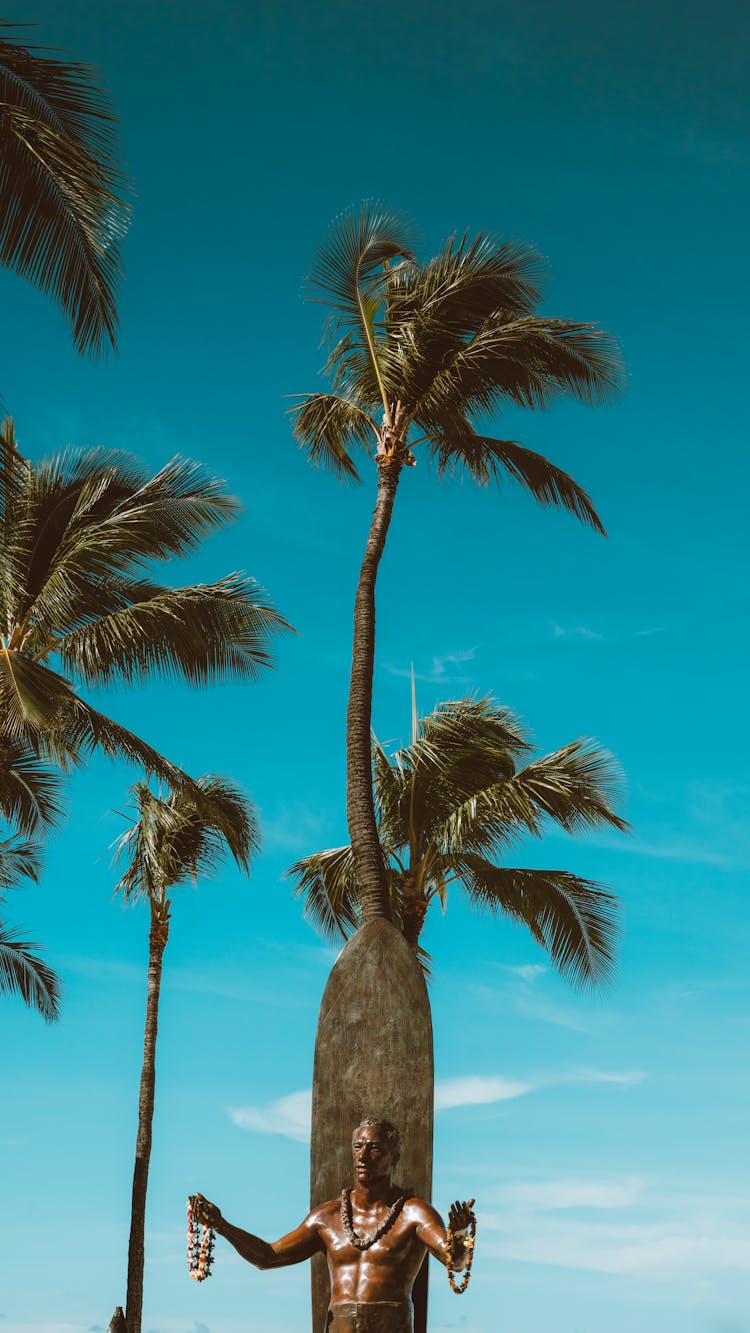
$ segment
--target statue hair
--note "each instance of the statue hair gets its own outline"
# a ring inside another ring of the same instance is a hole
[[[394,1162],[398,1161],[401,1155],[402,1145],[400,1131],[393,1123],[386,1119],[369,1116],[365,1116],[358,1121],[356,1127],[376,1127],[384,1130],[387,1149],[393,1154]]]

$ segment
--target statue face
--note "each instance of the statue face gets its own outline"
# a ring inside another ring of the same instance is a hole
[[[355,1178],[358,1184],[374,1184],[383,1180],[390,1180],[394,1165],[394,1151],[388,1146],[386,1133],[380,1126],[362,1125],[355,1130],[352,1142],[352,1153]]]

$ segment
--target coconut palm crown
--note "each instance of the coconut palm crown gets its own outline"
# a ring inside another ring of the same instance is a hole
[[[241,507],[221,481],[190,460],[175,458],[153,475],[127,453],[100,449],[64,452],[39,463],[30,463],[19,452],[10,418],[0,428],[0,742],[16,755],[15,775],[8,776],[10,799],[23,800],[17,763],[38,764],[37,780],[48,763],[66,770],[85,761],[94,749],[131,762],[175,786],[190,780],[148,743],[95,708],[82,696],[81,689],[118,684],[133,686],[154,676],[181,679],[197,686],[227,678],[253,678],[273,662],[269,646],[271,637],[288,627],[252,578],[236,572],[214,582],[172,589],[152,579],[153,565],[192,552],[205,538],[236,517]]]
[[[378,841],[369,758],[375,634],[375,584],[402,469],[423,456],[443,476],[464,472],[481,485],[510,476],[543,505],[562,507],[600,533],[604,529],[588,494],[570,476],[543,457],[514,441],[487,435],[483,419],[505,407],[541,408],[566,395],[589,405],[608,400],[622,383],[622,361],[614,339],[594,324],[537,314],[543,263],[532,247],[483,234],[451,238],[431,260],[417,260],[410,224],[378,204],[370,203],[337,219],[309,278],[309,295],[329,308],[327,373],[332,391],[302,395],[292,408],[295,436],[313,462],[330,468],[343,480],[359,480],[359,459],[368,457],[377,469],[377,502],[367,541],[355,599],[354,644],[347,724],[347,817],[365,919],[390,915],[387,877]]]
[[[514,715],[489,698],[466,698],[440,704],[430,715],[414,722],[411,744],[389,756],[376,740],[372,741],[378,831],[385,858],[392,915],[423,964],[428,960],[418,944],[429,905],[437,900],[445,908],[450,884],[460,885],[474,907],[522,923],[572,985],[594,985],[608,978],[613,969],[618,931],[616,897],[604,886],[560,869],[523,869],[500,864],[524,837],[540,838],[550,823],[570,833],[604,826],[624,830],[629,826],[615,811],[620,772],[609,754],[590,740],[578,740],[521,766],[517,762],[530,751],[529,742]],[[298,861],[288,872],[305,898],[305,913],[330,940],[348,935],[359,925],[362,912],[356,866],[350,845],[319,852]]]

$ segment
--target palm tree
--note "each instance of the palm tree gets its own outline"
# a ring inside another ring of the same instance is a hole
[[[86,65],[4,38],[0,42],[0,261],[58,301],[72,327],[74,344],[79,351],[98,355],[108,344],[114,347],[118,319],[114,300],[121,271],[119,245],[127,229],[130,209],[125,197],[128,185],[120,164],[113,112],[95,71]],[[18,26],[2,20],[0,28],[7,35]]]
[[[588,495],[570,476],[519,443],[486,436],[480,419],[502,406],[542,408],[563,394],[588,404],[607,400],[621,385],[621,359],[612,337],[594,325],[534,313],[539,301],[540,257],[528,246],[483,235],[450,239],[433,259],[419,263],[413,252],[411,227],[396,215],[371,202],[337,220],[310,275],[311,296],[330,308],[327,370],[333,390],[302,396],[293,408],[295,436],[312,461],[330,467],[341,479],[359,480],[355,454],[363,449],[377,468],[377,498],[356,590],[352,666],[347,722],[347,818],[364,921],[390,916],[388,880],[380,847],[373,800],[370,741],[375,629],[375,584],[402,469],[413,464],[419,448],[441,476],[465,471],[481,485],[510,475],[543,505],[561,506],[599,532],[604,530]]]
[[[260,841],[254,811],[239,789],[225,778],[204,775],[192,788],[157,796],[141,781],[131,788],[137,816],[118,842],[117,857],[127,859],[127,866],[116,888],[129,900],[143,899],[149,904],[150,920],[147,1001],[129,1242],[126,1317],[128,1333],[140,1333],[142,1313],[145,1215],[155,1090],[155,1058],[163,955],[168,939],[172,892],[179,886],[216,872],[225,853],[229,852],[240,869],[246,872]]]
[[[448,886],[458,884],[476,908],[522,923],[572,984],[596,984],[611,975],[617,931],[617,899],[603,886],[560,869],[523,869],[497,864],[522,837],[541,837],[549,822],[570,833],[605,826],[624,831],[628,826],[614,810],[620,777],[612,757],[591,741],[578,740],[520,767],[517,761],[531,749],[517,718],[490,698],[466,698],[441,704],[428,716],[413,723],[412,742],[389,757],[377,741],[372,742],[379,838],[385,854],[390,902],[394,918],[424,965],[428,959],[418,945],[427,909],[436,900],[445,908]],[[329,939],[348,935],[358,926],[362,912],[357,871],[351,846],[320,851],[297,862],[287,873],[296,879],[296,891],[305,895],[305,913]]]
[[[0,921],[0,992],[19,994],[28,1006],[37,1010],[48,1023],[58,1019],[61,989],[59,978],[33,951],[37,946]],[[40,845],[36,842],[14,835],[0,841],[0,904],[4,904],[6,892],[15,887],[24,877],[37,883],[40,872]]]
[[[172,589],[151,580],[152,565],[194,551],[203,539],[236,517],[240,507],[222,482],[191,461],[175,457],[153,476],[127,453],[102,450],[67,451],[36,464],[23,458],[17,448],[11,419],[0,427],[0,731],[2,743],[66,770],[85,761],[94,749],[129,761],[175,786],[190,780],[142,739],[88,704],[79,689],[119,683],[132,685],[153,676],[183,679],[197,686],[230,677],[253,678],[272,663],[269,638],[287,627],[253,579],[235,572],[213,583]]]

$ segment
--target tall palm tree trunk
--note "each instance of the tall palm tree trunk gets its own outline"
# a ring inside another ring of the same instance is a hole
[[[149,937],[149,953],[146,1018],[144,1037],[144,1053],[140,1083],[138,1125],[133,1181],[128,1261],[126,1312],[127,1333],[140,1333],[142,1320],[145,1218],[148,1177],[152,1140],[152,1130],[155,1090],[155,1060],[163,954],[167,942],[169,929],[169,901],[158,908],[151,902],[151,927]]]
[[[378,458],[379,474],[377,499],[359,576],[355,602],[353,656],[347,722],[347,819],[356,870],[363,921],[334,966],[327,983],[318,1018],[313,1076],[311,1153],[311,1206],[336,1196],[351,1173],[351,1133],[364,1113],[390,1119],[399,1126],[404,1141],[403,1184],[430,1200],[432,1172],[433,1058],[430,1006],[421,969],[398,928],[392,923],[387,880],[375,815],[372,773],[371,722],[375,639],[375,587],[402,466],[409,456],[390,426],[384,426]],[[330,1292],[327,1268],[319,1255],[312,1263],[312,1331],[324,1328]],[[413,1291],[415,1333],[427,1333],[427,1266],[423,1265]]]
[[[387,880],[375,817],[372,778],[371,722],[375,640],[375,588],[378,569],[388,531],[402,464],[398,455],[380,455],[377,499],[360,572],[355,599],[353,649],[346,731],[347,763],[347,782],[346,803],[348,828],[358,878],[363,921],[391,918]]]

